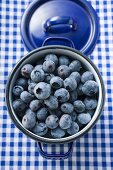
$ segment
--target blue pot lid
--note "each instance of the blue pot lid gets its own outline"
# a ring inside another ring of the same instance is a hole
[[[78,50],[87,55],[91,53],[97,41],[97,40],[99,33],[99,29],[98,18],[95,11],[91,5],[85,0],[34,0],[28,7],[24,13],[21,23],[21,31],[22,39],[28,51],[35,49],[44,45],[66,45],[74,48]]]

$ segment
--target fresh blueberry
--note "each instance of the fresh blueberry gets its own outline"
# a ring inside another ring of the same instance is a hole
[[[43,65],[39,64],[37,65],[36,65],[34,69],[37,70],[37,69],[40,70],[41,69],[42,70],[43,69]]]
[[[74,121],[75,121],[77,117],[77,113],[74,111],[70,114],[73,122]]]
[[[85,107],[84,103],[80,100],[76,100],[74,103],[74,108],[76,112],[80,113],[85,111]]]
[[[69,92],[65,89],[63,88],[56,90],[54,95],[55,95],[60,103],[63,103],[69,100],[70,96]]]
[[[93,80],[94,77],[92,72],[88,71],[87,71],[83,73],[81,77],[81,82],[84,83],[89,80]]]
[[[77,84],[76,80],[73,79],[69,77],[65,79],[64,82],[64,87],[69,91],[73,91],[77,88]]]
[[[53,110],[58,108],[58,101],[56,97],[54,96],[50,96],[49,98],[44,101],[45,105],[50,109]]]
[[[34,80],[28,79],[28,80],[28,85],[35,82],[32,81]]]
[[[79,114],[77,118],[79,122],[83,125],[84,125],[90,122],[91,118],[90,114],[88,113],[83,113]]]
[[[57,70],[58,76],[62,78],[63,79],[67,78],[69,76],[70,72],[70,71],[69,67],[65,65],[60,65],[62,66],[59,66]]]
[[[34,112],[29,109],[28,109],[25,115],[23,116],[22,121],[23,126],[27,129],[31,129],[30,130],[35,126],[36,122],[36,116]]]
[[[61,77],[56,76],[54,77],[50,80],[50,86],[51,84],[52,88],[57,89],[61,88],[63,85],[63,79],[59,78]]]
[[[53,74],[47,73],[45,75],[45,81],[46,83],[50,83],[50,80],[55,76]]]
[[[20,78],[16,80],[16,85],[21,86],[25,89],[27,88],[28,84],[28,82],[26,78]]]
[[[76,81],[78,85],[79,81],[80,83],[81,77],[79,72],[78,72],[72,72],[69,77]]]
[[[85,97],[84,103],[87,110],[92,110],[96,108],[98,103],[96,99],[87,97],[86,99]]]
[[[83,93],[88,96],[92,96],[96,94],[99,90],[99,86],[98,86],[97,82],[96,82],[92,80],[88,80],[90,81],[86,81],[83,86],[82,89]]]
[[[43,121],[45,121],[48,115],[48,109],[44,107],[40,109],[37,111],[37,116],[38,120]]]
[[[69,113],[68,114],[73,112],[74,108],[72,104],[70,103],[63,103],[61,106],[61,111],[65,113]]]
[[[23,91],[20,96],[21,99],[26,103],[30,103],[31,101],[32,99],[33,101],[33,96],[28,92],[27,91]]]
[[[58,138],[63,138],[65,135],[65,131],[59,127],[56,128],[52,130],[51,131],[51,135],[52,137],[57,139]]]
[[[68,66],[70,62],[69,58],[66,56],[60,56],[59,59],[59,65],[67,65]]]
[[[33,66],[31,64],[28,64],[24,65],[21,69],[21,75],[26,78],[29,78],[31,73],[33,69]]]
[[[53,61],[57,66],[58,62],[58,59],[56,55],[54,54],[48,54],[47,56],[46,54],[45,61],[51,61],[49,60]]]
[[[25,112],[25,114],[31,114],[35,115],[36,118],[36,113],[29,108],[29,110],[28,108]]]
[[[35,126],[32,131],[33,131],[33,133],[39,136],[43,136],[47,133],[48,129],[45,123],[39,123],[37,122]]]
[[[75,91],[70,92],[70,97],[69,102],[72,103],[76,100],[77,100],[78,96],[76,89]]]
[[[71,72],[75,72],[78,71],[79,72],[82,67],[81,62],[77,60],[75,60],[71,62],[69,66],[69,67],[71,71]]]
[[[67,133],[71,135],[72,135],[76,134],[79,130],[79,126],[76,122],[72,122],[71,127],[67,129]]]
[[[51,88],[50,84],[48,84],[44,82],[41,82],[37,84],[34,89],[34,93],[37,98],[43,100],[47,99],[51,94]]]
[[[61,119],[60,117],[59,125],[62,129],[66,129],[70,128],[72,123],[72,119],[70,115],[66,114],[62,115]]]
[[[49,73],[53,73],[55,70],[55,63],[53,61],[49,60],[50,61],[45,61],[43,64],[43,68],[44,72]]]
[[[21,86],[14,86],[13,88],[13,92],[14,96],[19,97],[22,92],[23,91],[24,91],[23,87]]]
[[[82,96],[83,94],[82,89],[83,85],[84,84],[80,83],[77,88],[77,92],[78,96]]]
[[[29,108],[33,111],[37,111],[41,106],[41,104],[39,100],[32,100],[30,103]]]
[[[92,116],[91,117],[94,115],[95,111],[96,110],[88,110],[87,113],[88,113]]]
[[[55,129],[58,125],[59,120],[57,116],[55,115],[51,115],[46,118],[46,123],[47,127],[51,129]]]
[[[18,100],[14,100],[12,104],[14,111],[19,115],[17,116],[23,117],[25,109],[26,109],[26,104],[20,99],[16,99]]]
[[[34,94],[34,88],[36,85],[36,83],[32,82],[34,83],[30,83],[28,87],[28,92],[32,94]]]
[[[45,74],[43,70],[41,69],[34,69],[31,73],[31,78],[33,82],[37,83],[44,80],[45,76]]]

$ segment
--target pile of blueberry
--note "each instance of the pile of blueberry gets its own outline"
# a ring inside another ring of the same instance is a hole
[[[37,135],[46,137],[47,138],[61,138],[76,134],[79,131],[85,127],[90,121],[94,113],[97,106],[98,100],[98,94],[99,88],[97,83],[94,78],[93,73],[85,69],[83,63],[77,60],[72,60],[68,58],[70,57],[64,56],[59,56],[59,57],[54,54],[48,54],[44,59],[41,64],[37,64],[33,65],[29,64],[25,64],[21,69],[20,75],[16,81],[13,90],[13,108],[15,112],[25,128],[29,130]]]

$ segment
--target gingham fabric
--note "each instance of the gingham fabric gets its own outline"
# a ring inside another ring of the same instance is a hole
[[[106,91],[106,97],[104,110],[98,122],[86,135],[82,137],[78,140],[74,142],[73,149],[73,154],[71,158],[63,160],[47,160],[39,154],[36,142],[26,136],[18,130],[11,120],[8,114],[5,101],[5,92],[6,82],[9,74],[11,70],[14,66],[27,52],[24,47],[21,41],[20,30],[20,25],[21,17],[29,2],[28,0],[2,0],[0,3],[0,49],[1,47],[0,54],[0,170],[113,170],[113,102],[113,38],[113,0],[91,0],[90,2],[95,9],[99,17],[100,21],[100,36],[96,46],[93,52],[90,57],[99,69],[102,74],[104,80]],[[49,151],[58,152],[62,150],[66,150],[69,148],[65,145],[60,146],[53,146],[51,149],[51,146],[44,145],[45,150]]]

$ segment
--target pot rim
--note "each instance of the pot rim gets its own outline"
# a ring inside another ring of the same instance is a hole
[[[6,103],[9,114],[12,120],[18,129],[25,134],[31,138],[37,141],[39,141],[45,143],[52,143],[50,144],[56,143],[60,143],[58,144],[64,143],[68,143],[79,138],[88,132],[95,124],[100,116],[101,113],[104,105],[105,99],[105,90],[103,80],[99,72],[99,71],[93,62],[86,56],[77,50],[74,49],[69,47],[56,45],[50,45],[52,46],[47,46],[41,47],[32,51],[19,60],[18,62],[13,69],[10,74],[7,81],[6,90]],[[75,53],[86,59],[91,66],[92,66],[96,73],[99,79],[101,86],[102,96],[101,100],[101,104],[99,108],[98,115],[97,113],[96,117],[90,126],[88,127],[89,124],[87,124],[85,128],[84,128],[80,131],[77,133],[68,137],[63,138],[59,139],[53,139],[41,137],[36,135],[23,127],[23,126],[18,119],[14,111],[10,102],[10,93],[9,95],[11,81],[13,76],[14,76],[16,70],[23,62],[24,61],[29,57],[37,52],[48,49],[58,49],[56,48],[61,49],[68,50]],[[86,129],[85,131],[82,130]],[[82,133],[79,132],[83,131]],[[89,128],[86,128],[87,127]]]

